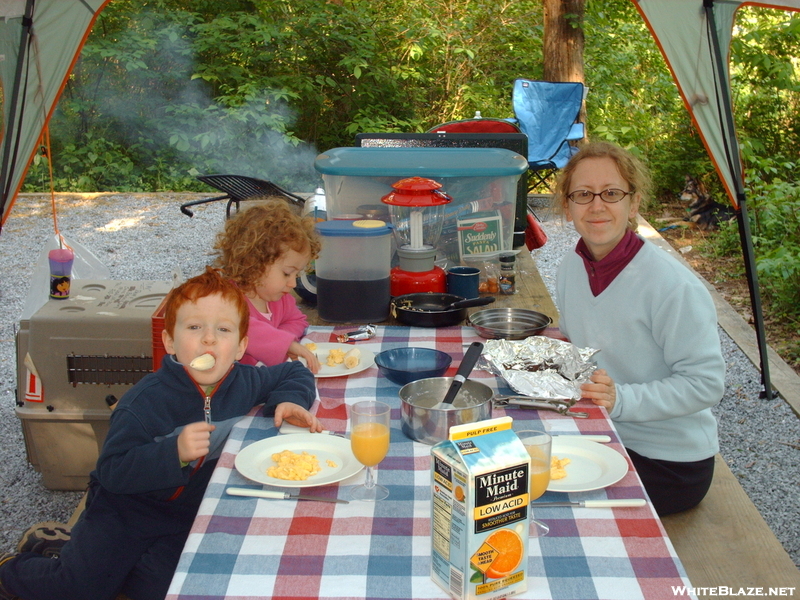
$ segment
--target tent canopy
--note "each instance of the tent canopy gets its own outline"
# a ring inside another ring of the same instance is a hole
[[[3,95],[3,119],[0,140],[0,206],[4,223],[23,181],[25,173],[36,151],[38,141],[52,113],[97,15],[110,0],[0,0],[0,90]]]
[[[728,65],[728,58],[736,9],[743,5],[752,5],[787,10],[800,10],[800,0],[774,0],[766,2],[747,2],[743,0],[633,0],[665,57],[685,103],[704,141],[707,150],[734,206],[739,204],[738,196],[744,191],[742,171],[733,123]],[[716,36],[721,57],[715,53],[713,36]],[[713,15],[713,23],[709,22],[709,14]]]

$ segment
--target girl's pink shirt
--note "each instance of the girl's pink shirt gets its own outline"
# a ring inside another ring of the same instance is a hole
[[[248,339],[248,346],[240,362],[244,364],[255,365],[260,361],[268,366],[276,365],[286,361],[290,344],[301,339],[308,325],[307,317],[299,310],[293,297],[289,294],[285,294],[280,300],[268,303],[268,307],[271,313],[271,319],[267,319],[247,298],[250,313]]]

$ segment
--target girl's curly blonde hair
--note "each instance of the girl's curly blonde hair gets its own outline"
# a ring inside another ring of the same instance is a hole
[[[260,202],[236,215],[226,222],[224,229],[217,236],[214,248],[216,252],[215,266],[221,269],[224,275],[235,282],[245,292],[253,291],[258,280],[270,266],[276,262],[282,254],[290,250],[309,255],[311,260],[318,257],[321,246],[313,219],[301,217],[284,199],[277,197],[259,197],[247,200]]]

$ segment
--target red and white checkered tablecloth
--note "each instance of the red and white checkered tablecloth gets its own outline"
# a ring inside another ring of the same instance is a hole
[[[376,366],[347,377],[317,379],[320,400],[314,408],[327,430],[344,433],[347,426],[347,406],[364,399],[378,399],[393,406],[390,452],[376,470],[378,483],[390,488],[388,499],[375,503],[352,501],[346,504],[234,497],[224,494],[228,486],[260,487],[240,475],[233,466],[236,454],[250,443],[277,434],[271,420],[253,414],[243,419],[233,430],[207,490],[168,593],[167,600],[266,599],[445,599],[449,597],[430,579],[430,446],[411,441],[401,432],[399,387],[380,375]],[[535,517],[549,524],[550,534],[539,538],[531,524],[528,565],[528,590],[517,599],[554,599],[661,600],[685,595],[677,589],[690,586],[687,576],[650,502],[645,507],[604,509],[570,508],[534,508]],[[404,345],[435,348],[451,354],[455,360],[446,376],[453,376],[468,343],[481,340],[470,327],[431,328],[379,327],[377,337],[356,344],[373,352]],[[517,409],[495,409],[493,417],[507,414],[518,420],[541,420],[552,433],[610,434],[610,447],[625,454],[605,410],[582,401],[575,407],[590,413],[589,419],[575,419],[552,412]],[[647,498],[633,467],[621,481],[605,489],[569,494],[549,492],[540,500],[628,498]],[[363,482],[364,471],[341,483],[303,490],[318,495],[347,498],[350,487]],[[336,342],[336,335],[353,328],[313,327],[306,338],[318,342]],[[504,383],[485,371],[474,371],[471,376],[503,394],[513,393]]]

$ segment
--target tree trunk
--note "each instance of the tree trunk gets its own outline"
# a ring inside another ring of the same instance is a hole
[[[548,81],[579,82],[584,83],[583,57],[584,49],[584,36],[582,26],[584,14],[585,0],[543,0],[544,14],[544,79]]]
[[[585,84],[584,73],[584,35],[582,27],[586,0],[543,0],[544,16],[544,64],[543,75],[545,81],[562,82],[579,82]],[[581,122],[586,123],[586,107],[583,101],[579,118]]]

